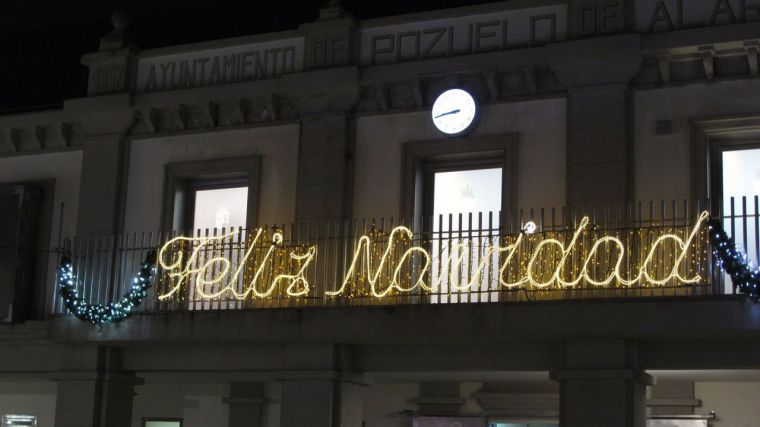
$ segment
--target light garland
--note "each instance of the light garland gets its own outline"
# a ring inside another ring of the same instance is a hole
[[[236,235],[235,231],[219,236],[190,238],[180,236],[170,240],[159,249],[158,262],[162,269],[168,272],[169,281],[174,283],[168,291],[159,295],[158,299],[162,301],[171,297],[181,289],[183,285],[194,282],[193,293],[202,299],[209,300],[217,299],[224,295],[231,295],[234,299],[243,300],[251,296],[258,298],[269,298],[280,286],[285,285],[285,295],[292,297],[307,295],[311,287],[306,277],[306,271],[318,252],[316,246],[308,246],[301,254],[281,247],[283,236],[281,232],[274,232],[263,256],[255,250],[263,247],[266,237],[263,228],[254,229],[254,236],[231,278],[229,273],[233,264],[229,258],[224,256],[213,256],[203,260],[203,255],[216,252],[215,245],[224,245]],[[264,290],[259,289],[267,276],[266,267],[274,262],[275,257],[282,259],[284,255],[287,260],[278,270],[280,274],[276,275]],[[192,246],[191,255],[184,262],[185,246]],[[295,274],[290,274],[290,260],[298,266]],[[242,279],[246,282],[242,293],[236,289]],[[251,269],[252,258],[256,265],[255,271]],[[218,285],[220,289],[216,291],[208,291]]]
[[[389,233],[374,229],[358,238],[337,289],[324,291],[324,295],[310,295],[311,286],[309,268],[318,264],[324,271],[328,263],[317,263],[317,245],[284,245],[281,231],[269,233],[260,228],[253,230],[245,241],[235,241],[236,232],[215,236],[173,238],[160,248],[158,260],[169,285],[157,297],[162,301],[177,296],[181,289],[187,289],[188,300],[209,301],[225,298],[234,300],[313,297],[366,297],[383,298],[400,294],[445,292],[456,293],[518,289],[542,290],[576,288],[644,287],[695,284],[704,280],[700,273],[707,264],[706,242],[704,224],[710,215],[704,211],[692,226],[678,231],[667,226],[609,231],[617,235],[599,235],[587,216],[582,219],[574,230],[529,234],[525,231],[514,236],[492,236],[467,239],[447,239],[441,235],[435,246],[433,240],[415,241],[413,231],[403,226],[394,227]],[[340,271],[336,262],[333,270]]]
[[[71,259],[67,255],[61,258],[58,274],[58,282],[60,294],[67,309],[78,318],[102,327],[104,324],[118,322],[129,316],[136,307],[140,305],[147,294],[147,290],[150,286],[155,270],[155,251],[151,250],[147,255],[129,289],[117,302],[110,302],[106,305],[100,304],[90,304],[80,297],[77,288],[77,281]]]
[[[428,291],[433,289],[424,283],[424,276],[431,264],[431,256],[426,250],[420,247],[411,247],[403,252],[393,272],[391,281],[384,290],[380,290],[380,274],[389,263],[389,259],[394,251],[394,247],[397,243],[398,238],[411,240],[413,236],[412,231],[402,225],[393,229],[388,238],[388,245],[373,270],[372,265],[372,257],[370,253],[372,242],[369,236],[365,235],[360,238],[356,248],[348,271],[340,288],[335,291],[326,291],[327,296],[336,296],[343,293],[357,272],[358,264],[363,255],[365,261],[364,267],[368,273],[366,279],[370,285],[371,295],[381,299],[395,289],[401,292],[409,292],[419,287]],[[401,286],[400,274],[405,261],[415,253],[419,253],[425,260],[425,264],[420,273],[419,277],[411,287],[405,287]]]

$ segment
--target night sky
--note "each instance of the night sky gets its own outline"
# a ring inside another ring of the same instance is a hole
[[[0,7],[0,114],[22,110],[53,107],[61,104],[63,99],[82,97],[86,94],[87,69],[79,63],[83,53],[96,51],[100,37],[111,31],[110,15],[117,9],[125,11],[131,19],[128,33],[132,42],[143,49],[283,30],[294,29],[301,23],[312,22],[317,18],[320,7],[327,4],[327,0],[126,0],[117,1],[96,0],[2,0]],[[364,19],[484,3],[488,0],[342,0],[342,7],[357,19]]]

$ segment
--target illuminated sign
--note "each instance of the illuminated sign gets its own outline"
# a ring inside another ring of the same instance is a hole
[[[315,269],[320,268],[324,279],[328,265],[341,272],[342,280],[331,284],[335,288],[317,296],[331,298],[369,295],[379,298],[402,294],[447,292],[454,293],[523,289],[534,290],[584,288],[626,288],[697,284],[705,279],[700,274],[707,258],[706,223],[708,215],[705,211],[691,227],[656,226],[598,231],[585,216],[574,229],[541,233],[456,239],[452,236],[439,236],[437,240],[420,241],[408,227],[398,226],[387,233],[375,230],[357,239],[352,251],[329,261],[317,260],[319,244],[286,245],[281,231],[269,233],[260,228],[247,235],[239,231],[211,237],[175,237],[160,247],[158,262],[163,271],[164,284],[157,298],[162,301],[175,297],[193,300],[232,299],[267,299],[275,296],[293,298],[310,295]],[[346,259],[345,268],[338,268],[338,259]]]

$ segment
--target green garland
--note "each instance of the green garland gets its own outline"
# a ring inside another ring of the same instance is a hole
[[[718,219],[712,219],[708,222],[709,230],[709,236],[713,249],[713,254],[718,258],[718,264],[722,270],[728,273],[734,286],[741,292],[748,295],[754,302],[760,302],[760,270],[752,265],[745,254],[737,250],[734,240],[728,236]]]
[[[155,263],[156,255],[155,250],[150,250],[146,257],[128,292],[121,297],[118,302],[110,302],[106,305],[98,304],[89,304],[80,297],[76,287],[77,281],[73,271],[73,265],[71,259],[67,256],[62,256],[58,274],[58,283],[61,296],[67,309],[78,318],[102,327],[104,324],[118,322],[129,316],[134,308],[140,305],[147,294],[147,290],[150,286],[155,270]]]

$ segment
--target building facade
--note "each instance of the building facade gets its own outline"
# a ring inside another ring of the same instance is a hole
[[[101,39],[98,51],[82,56],[89,73],[87,97],[65,100],[61,108],[0,115],[0,193],[3,219],[0,346],[0,413],[10,425],[73,426],[367,426],[626,426],[665,425],[756,426],[760,417],[760,308],[720,271],[711,250],[704,210],[720,222],[742,251],[757,265],[760,180],[760,4],[749,0],[517,0],[357,22],[332,2],[315,21],[290,31],[146,50],[129,44],[125,17],[114,15],[114,31]],[[141,261],[157,262],[146,296],[97,318],[97,309],[77,318],[70,300],[60,297],[61,275],[70,267],[81,304],[109,304],[139,285]]]

